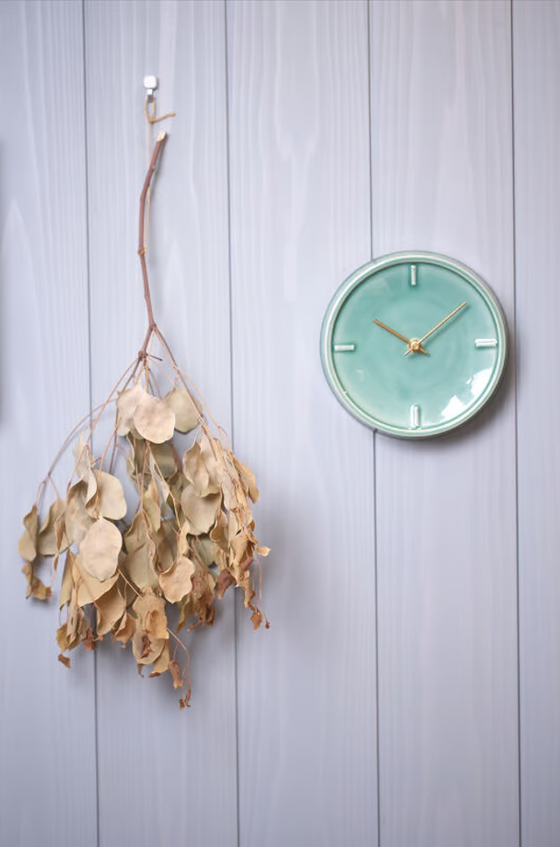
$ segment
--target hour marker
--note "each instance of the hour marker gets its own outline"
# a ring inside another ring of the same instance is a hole
[[[410,426],[413,428],[418,428],[420,424],[420,407],[417,405],[412,405],[410,408]]]
[[[478,348],[492,348],[497,347],[498,343],[497,339],[492,338],[488,339],[475,339],[475,346]]]
[[[410,268],[410,282],[411,286],[416,286],[417,284],[417,266],[415,265],[411,265]]]
[[[355,351],[355,344],[349,343],[340,343],[334,345],[334,352],[351,352]]]

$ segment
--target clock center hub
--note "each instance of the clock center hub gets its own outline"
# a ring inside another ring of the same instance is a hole
[[[414,338],[410,340],[410,350],[415,353],[417,353],[420,351],[421,345],[419,340],[415,338]]]

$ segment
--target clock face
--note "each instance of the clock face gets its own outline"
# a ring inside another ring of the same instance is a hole
[[[416,438],[441,435],[465,423],[487,403],[497,387],[505,367],[507,355],[507,332],[504,318],[497,299],[480,277],[467,267],[449,258],[429,253],[401,253],[384,257],[361,268],[351,275],[336,293],[328,308],[323,324],[321,339],[321,356],[326,377],[336,396],[349,412],[368,426],[394,436]]]

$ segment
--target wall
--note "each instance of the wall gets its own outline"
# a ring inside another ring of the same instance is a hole
[[[194,847],[352,845],[359,847],[551,847],[560,843],[560,576],[557,563],[560,481],[560,360],[556,340],[560,298],[556,247],[560,218],[560,2],[510,0],[197,0],[2,0],[0,7],[0,423],[2,590],[0,594],[0,844],[4,847],[189,844]],[[150,71],[160,77],[159,111],[176,110],[152,209],[151,263],[155,311],[178,357],[260,481],[259,535],[274,550],[265,567],[263,606],[273,627],[257,634],[229,596],[214,630],[192,633],[193,708],[180,713],[168,680],[140,680],[129,657],[111,647],[77,657],[70,673],[56,662],[57,606],[26,603],[16,542],[37,485],[70,426],[105,396],[141,344],[145,323],[136,250],[137,202],[147,160],[142,79]],[[317,350],[321,319],[332,293],[350,272],[373,256],[402,249],[434,250],[464,261],[487,279],[505,308],[516,350],[500,395],[470,427],[440,441],[410,444],[374,435],[342,411],[323,379]]]

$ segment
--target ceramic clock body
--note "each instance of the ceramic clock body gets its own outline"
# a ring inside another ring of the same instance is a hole
[[[496,390],[506,365],[508,340],[505,320],[497,299],[482,279],[465,265],[443,256],[429,253],[400,253],[386,256],[364,266],[353,273],[337,291],[326,312],[321,333],[321,356],[326,378],[338,399],[348,411],[366,425],[391,435],[413,439],[441,435],[465,423],[484,406]]]

